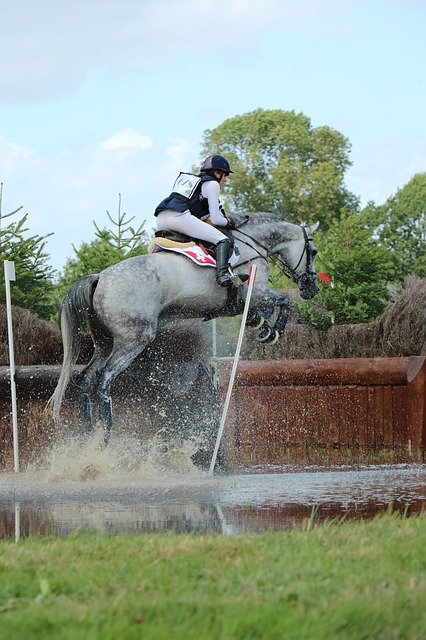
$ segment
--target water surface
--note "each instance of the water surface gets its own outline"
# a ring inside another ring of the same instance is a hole
[[[17,539],[31,535],[47,535],[62,536],[82,530],[103,533],[132,532],[167,532],[232,535],[247,532],[278,531],[306,525],[309,519],[317,521],[332,518],[368,518],[391,507],[413,516],[423,509],[426,498],[426,465],[393,465],[354,467],[301,467],[291,466],[242,469],[237,474],[211,476],[196,469],[190,461],[190,450],[185,446],[171,448],[166,454],[160,446],[143,451],[135,441],[120,441],[101,452],[94,445],[84,446],[76,442],[57,448],[43,464],[34,465],[19,474],[7,473],[0,474],[0,537]]]

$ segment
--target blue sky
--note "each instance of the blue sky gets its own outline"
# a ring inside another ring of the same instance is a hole
[[[203,132],[222,123],[226,119],[258,108],[292,110],[308,115],[314,127],[328,125],[340,131],[351,141],[353,165],[346,175],[347,186],[365,203],[371,199],[380,205],[417,172],[426,171],[426,2],[420,0],[218,0],[208,3],[196,0],[0,0],[2,35],[0,42],[0,181],[4,183],[2,210],[4,214],[21,205],[28,214],[31,233],[54,233],[47,245],[53,267],[59,270],[73,253],[72,246],[94,239],[93,219],[101,226],[107,223],[106,211],[117,212],[118,194],[122,193],[122,208],[149,231],[154,227],[153,209],[168,192],[178,171],[190,169],[199,159]]]

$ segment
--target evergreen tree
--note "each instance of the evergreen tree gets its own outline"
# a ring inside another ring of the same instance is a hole
[[[48,262],[49,255],[45,251],[46,240],[52,233],[43,236],[35,235],[28,235],[29,228],[26,226],[28,218],[28,213],[18,217],[23,207],[21,206],[7,214],[2,214],[2,202],[3,182],[0,187],[0,258],[2,270],[4,260],[13,261],[15,266],[16,281],[11,284],[11,298],[12,304],[29,310],[45,319],[49,318],[54,308],[51,298],[51,294],[53,290],[53,279],[54,273]],[[5,289],[4,278],[0,277],[0,303],[5,303]]]
[[[147,234],[144,228],[145,221],[136,229],[132,225],[135,216],[128,218],[127,213],[121,211],[121,194],[119,194],[117,215],[115,220],[108,210],[106,214],[113,228],[100,228],[94,220],[95,234],[95,239],[90,242],[83,242],[78,249],[73,245],[75,256],[68,259],[58,281],[54,294],[54,300],[57,305],[72,284],[85,275],[100,273],[104,269],[127,258],[147,253]]]
[[[295,304],[297,311],[303,318],[318,328],[328,328],[333,322],[340,324],[369,322],[382,313],[388,304],[390,296],[387,284],[391,281],[393,271],[391,258],[386,248],[380,245],[374,237],[375,221],[368,210],[363,212],[353,212],[343,213],[340,221],[335,221],[325,233],[317,233],[315,240],[318,250],[318,257],[316,263],[318,272],[324,272],[331,279],[333,286],[324,281],[320,286],[320,294],[314,299],[303,304]]]

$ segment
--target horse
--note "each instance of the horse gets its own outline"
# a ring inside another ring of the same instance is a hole
[[[161,251],[126,259],[96,274],[83,277],[72,286],[61,302],[59,317],[63,346],[63,360],[59,381],[47,405],[52,409],[54,424],[59,422],[61,404],[79,354],[82,332],[86,326],[90,331],[94,345],[94,355],[82,371],[79,383],[79,410],[81,431],[89,435],[93,429],[92,408],[96,399],[100,424],[103,430],[105,444],[109,442],[113,421],[110,388],[116,377],[129,366],[156,337],[157,328],[172,320],[201,318],[208,319],[224,316],[234,316],[242,313],[248,288],[247,281],[228,289],[220,286],[216,281],[215,269],[197,266],[186,257],[169,251]],[[247,317],[247,325],[256,328],[263,327],[258,337],[260,341],[273,343],[284,331],[290,311],[289,299],[282,294],[268,289],[269,257],[276,259],[282,271],[296,283],[302,299],[310,299],[319,292],[315,269],[316,249],[312,239],[319,223],[310,226],[297,224],[278,218],[274,213],[261,212],[248,216],[237,216],[232,234],[237,261],[232,268],[235,275],[248,274],[252,264],[258,265]],[[278,309],[276,322],[271,327],[268,321]]]

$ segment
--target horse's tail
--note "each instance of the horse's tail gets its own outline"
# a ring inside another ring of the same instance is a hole
[[[63,361],[60,376],[55,391],[47,403],[47,407],[52,409],[54,422],[58,423],[60,410],[64,395],[69,382],[80,351],[82,334],[84,327],[90,328],[94,317],[93,302],[93,295],[99,279],[99,275],[90,275],[82,278],[74,284],[62,300],[59,312],[59,322],[61,331],[63,347]]]

